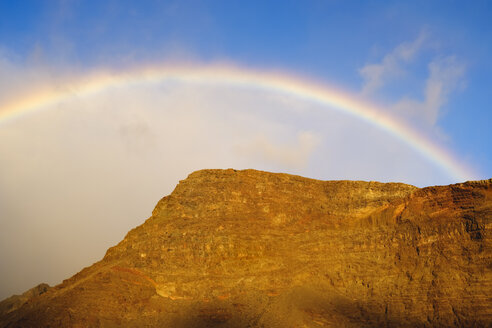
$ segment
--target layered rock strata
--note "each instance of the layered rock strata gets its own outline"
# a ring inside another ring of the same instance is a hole
[[[109,249],[103,259],[43,294],[31,299],[19,308],[0,316],[0,327],[357,327],[394,327],[465,326],[488,327],[492,326],[492,238],[492,180],[418,189],[406,184],[353,181],[320,181],[284,174],[277,174],[251,170],[201,170],[193,173],[179,184],[173,192],[159,201],[150,218],[133,230],[117,245]]]

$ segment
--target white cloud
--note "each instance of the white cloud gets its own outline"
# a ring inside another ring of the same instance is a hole
[[[362,93],[367,95],[372,93],[383,87],[390,80],[405,73],[402,65],[412,60],[420,49],[421,49],[424,43],[427,38],[427,34],[425,32],[421,32],[415,40],[411,42],[405,42],[399,45],[386,55],[385,55],[380,63],[372,64],[368,64],[360,69],[359,73],[365,81],[362,88]]]
[[[268,137],[264,135],[258,135],[252,140],[243,145],[239,145],[235,148],[239,155],[258,158],[260,161],[271,162],[282,167],[284,167],[296,170],[301,170],[306,168],[309,159],[313,151],[319,143],[319,138],[313,133],[309,131],[302,131],[297,134],[295,142],[287,144],[273,141]]]
[[[422,90],[422,99],[405,95],[388,107],[396,114],[407,119],[415,120],[420,126],[423,122],[427,127],[433,127],[435,133],[441,134],[436,126],[437,121],[452,92],[464,86],[463,78],[466,70],[466,66],[454,56],[445,56],[439,55],[427,64],[428,76],[420,78],[415,72],[413,77],[421,80],[421,86],[417,85],[417,90]],[[423,47],[430,42],[427,32],[423,31],[413,42],[404,42],[385,55],[380,63],[369,64],[360,69],[359,72],[363,79],[362,92],[365,96],[371,96],[377,91],[384,92],[389,86],[393,87],[400,82],[405,83],[406,76],[411,70],[416,70],[421,63],[412,63]]]
[[[407,98],[402,99],[393,106],[396,111],[403,114],[423,119],[428,125],[435,125],[439,116],[441,108],[447,103],[450,94],[455,90],[463,85],[462,79],[465,73],[465,65],[457,60],[453,55],[448,57],[435,59],[428,65],[429,75],[426,81],[424,91],[424,100],[418,100]]]

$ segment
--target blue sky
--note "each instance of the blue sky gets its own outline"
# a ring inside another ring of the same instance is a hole
[[[188,62],[204,66],[222,62],[245,70],[278,71],[333,86],[377,106],[456,155],[457,159],[475,171],[474,179],[492,178],[492,108],[492,1],[70,1],[4,1],[0,2],[0,108],[13,99],[22,99],[41,87],[70,88],[72,80],[103,70],[121,71],[148,64]],[[102,257],[106,249],[119,241],[129,229],[143,222],[159,198],[171,192],[177,182],[193,170],[203,168],[252,168],[293,173],[320,179],[353,179],[406,182],[420,186],[460,182],[377,127],[294,97],[253,89],[224,86],[163,83],[156,85],[125,86],[88,97],[73,97],[43,111],[0,126],[0,299],[21,292],[43,281],[54,284]]]

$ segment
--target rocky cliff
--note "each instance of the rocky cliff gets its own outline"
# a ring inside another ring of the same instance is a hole
[[[420,189],[406,184],[353,181],[320,181],[284,174],[276,174],[251,170],[204,170],[193,173],[178,185],[172,194],[160,200],[149,219],[133,230],[117,245],[109,249],[103,259],[42,294],[29,300],[17,309],[1,315],[0,327],[322,327],[465,326],[488,327],[492,325],[492,260],[491,256],[492,200],[492,180]]]

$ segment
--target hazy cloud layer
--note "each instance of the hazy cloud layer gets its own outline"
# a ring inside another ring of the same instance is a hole
[[[235,148],[238,155],[251,157],[267,163],[272,163],[293,169],[302,170],[306,168],[311,154],[315,149],[320,140],[311,132],[303,131],[297,134],[296,138],[288,138],[296,141],[288,140],[273,142],[263,134],[255,136],[244,145],[239,145]]]
[[[320,179],[356,179],[405,182],[421,185],[453,182],[442,171],[378,128],[328,108],[283,94],[270,93],[252,88],[245,88],[164,82],[156,84],[135,84],[130,87],[118,87],[90,97],[80,97],[76,95],[50,108],[0,126],[0,277],[0,299],[21,292],[41,282],[57,283],[101,258],[107,248],[121,240],[128,230],[145,221],[160,198],[171,192],[176,184],[194,170],[206,168],[249,168],[297,174]],[[23,94],[42,85],[55,87],[61,76],[66,79],[69,74],[28,66],[19,67],[2,58],[0,83],[7,91],[0,103],[12,95]],[[432,66],[433,76],[429,84],[435,84],[441,78],[458,75],[444,68],[446,62]],[[17,82],[10,84],[10,76],[24,77]],[[443,86],[441,96],[446,94]]]

